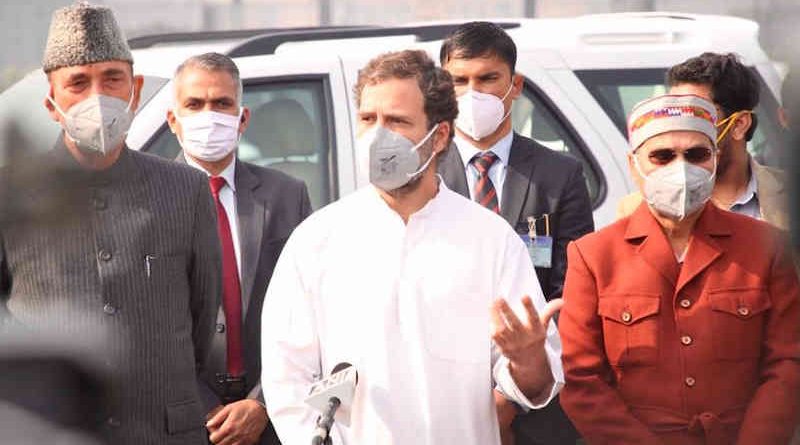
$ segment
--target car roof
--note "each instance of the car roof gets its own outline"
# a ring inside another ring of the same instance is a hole
[[[738,53],[749,66],[769,62],[769,58],[758,43],[759,26],[756,22],[736,17],[694,14],[663,13],[624,13],[589,15],[563,19],[539,19],[523,21],[520,27],[509,31],[521,51],[539,48],[556,49],[570,69],[576,70],[596,68],[643,68],[668,66],[706,51]]]
[[[221,41],[185,43],[148,47],[141,49],[131,49],[134,62],[134,70],[137,74],[141,74],[167,78],[171,78],[179,64],[191,56],[208,52],[215,52],[226,53],[238,44],[238,40],[225,40]]]
[[[717,52],[736,52],[749,65],[768,63],[769,59],[758,43],[759,24],[751,20],[727,16],[662,12],[620,13],[583,15],[575,17],[522,19],[518,18],[499,18],[487,19],[504,27],[516,42],[519,53],[541,57],[543,68],[567,68],[573,70],[604,69],[664,68],[709,50]],[[301,28],[272,28],[268,29],[161,34],[136,38],[130,40],[138,70],[145,74],[169,77],[179,62],[194,54],[211,51],[221,52],[237,57],[293,52],[300,53],[321,51],[327,54],[375,53],[374,47],[390,49],[436,45],[455,28],[469,19],[409,23],[399,26],[357,26]]]

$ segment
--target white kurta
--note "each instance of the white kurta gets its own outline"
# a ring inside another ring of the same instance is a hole
[[[507,359],[501,356],[490,338],[490,305],[496,297],[505,297],[520,315],[524,312],[519,299],[529,294],[539,310],[546,304],[524,244],[502,218],[444,187],[441,181],[439,194],[405,224],[397,213],[390,209],[370,185],[316,212],[294,231],[278,262],[267,293],[262,318],[262,382],[268,412],[283,443],[296,444],[309,442],[318,413],[302,403],[313,382],[329,374],[336,363],[349,362],[357,369],[359,377],[349,428],[337,422],[333,430],[334,444],[436,444],[453,443],[483,445],[500,444],[492,389],[493,385],[522,405],[532,409],[544,406],[564,384],[560,341],[554,324],[549,325],[546,349],[555,383],[547,399],[527,401],[509,376]]]

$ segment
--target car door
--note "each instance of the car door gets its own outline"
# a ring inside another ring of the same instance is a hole
[[[630,189],[624,152],[609,145],[605,136],[599,133],[591,120],[587,118],[582,103],[575,103],[553,76],[553,72],[571,73],[564,66],[557,53],[545,50],[520,51],[517,61],[517,73],[525,77],[523,93],[514,103],[512,114],[514,130],[524,136],[531,138],[544,146],[576,158],[582,163],[587,186],[592,204],[595,227],[600,228],[614,221],[616,204]]]

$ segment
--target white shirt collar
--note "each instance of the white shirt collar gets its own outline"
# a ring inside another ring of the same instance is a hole
[[[502,165],[507,166],[509,161],[511,147],[514,133],[513,131],[509,131],[509,133],[499,140],[491,147],[488,150],[493,152],[498,158]],[[465,167],[468,166],[473,157],[482,151],[473,145],[471,141],[461,137],[460,137],[457,132],[453,139],[457,147],[463,163]]]
[[[441,201],[443,195],[449,192],[442,177],[437,173],[438,187],[438,191],[424,206],[409,216],[409,222],[412,218],[416,220],[425,218],[433,213]],[[399,218],[400,216],[395,210],[390,207],[382,197],[380,191],[376,186],[370,184],[366,186],[371,190],[371,194],[375,199],[373,201],[381,211],[386,211]]]
[[[755,174],[755,170],[752,165],[753,160],[751,161],[750,176],[747,186],[745,190],[736,200],[731,206],[731,208],[738,205],[744,205],[750,202],[753,198],[757,196],[757,179]]]
[[[228,186],[232,191],[236,192],[235,179],[235,169],[236,159],[234,158],[228,165],[219,175],[225,179]],[[196,161],[190,157],[184,154],[184,157],[188,165],[189,165],[205,173],[210,177],[212,175],[200,165]]]

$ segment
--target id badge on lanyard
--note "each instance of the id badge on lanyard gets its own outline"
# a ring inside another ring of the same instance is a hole
[[[532,262],[535,267],[544,268],[550,268],[552,261],[553,238],[550,234],[549,214],[544,214],[539,218],[535,218],[531,216],[527,217],[528,227],[528,233],[520,235],[527,248]],[[544,219],[544,226],[545,230],[544,234],[538,234],[536,228],[536,221]]]

